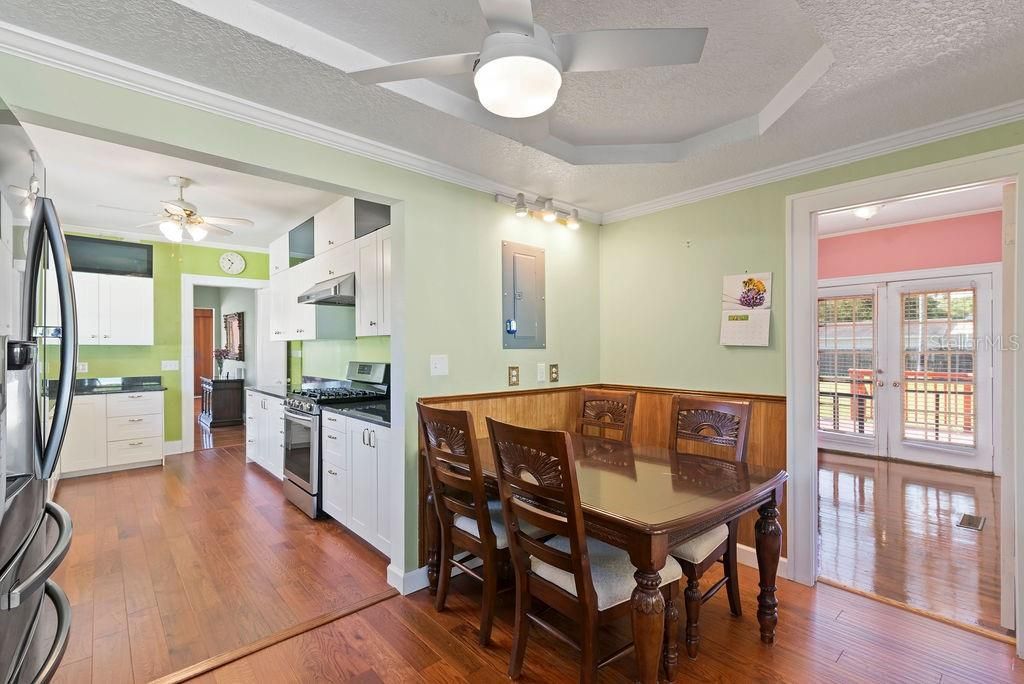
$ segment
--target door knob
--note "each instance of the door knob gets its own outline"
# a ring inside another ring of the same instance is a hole
[[[880,387],[884,387],[885,385],[885,381],[883,380],[878,380],[877,382],[877,386]]]
[[[892,385],[895,389],[896,388],[900,387],[900,383],[897,381],[893,381]]]

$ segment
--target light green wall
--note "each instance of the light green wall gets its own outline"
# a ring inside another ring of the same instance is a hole
[[[586,224],[576,233],[538,222],[515,219],[509,207],[496,204],[492,196],[307,141],[9,56],[0,56],[0,95],[23,120],[39,123],[63,119],[62,127],[104,129],[117,137],[133,136],[396,199],[393,280],[404,284],[405,301],[395,301],[392,360],[405,359],[406,498],[414,502],[418,492],[414,402],[418,396],[500,389],[505,383],[507,364],[523,367],[523,389],[537,385],[531,365],[539,361],[559,362],[564,385],[598,381],[598,228]],[[500,241],[509,240],[541,246],[547,250],[547,350],[501,350]],[[407,570],[416,565],[416,506],[407,506],[405,554]],[[429,376],[429,354],[448,353],[451,373],[444,377]],[[188,254],[189,265],[201,257]],[[169,415],[178,409],[168,404]],[[208,260],[216,268],[216,256]]]
[[[785,395],[785,296],[786,196],[1024,143],[1024,120],[882,156],[717,197],[602,227],[600,240],[601,378],[604,382]],[[765,348],[719,346],[722,276],[746,272],[770,271],[774,273],[770,346]]]
[[[235,313],[243,313],[243,350],[245,357],[244,361],[225,360],[223,366],[224,373],[234,378],[239,377],[239,371],[244,371],[247,382],[251,384],[259,384],[260,380],[257,375],[254,360],[257,328],[255,290],[244,288],[226,288],[217,288],[219,297],[217,326],[218,330],[218,345],[223,346],[224,329],[223,316]]]
[[[181,274],[216,275],[229,277],[220,270],[218,260],[224,250],[183,244],[153,243],[154,311],[154,344],[150,346],[102,346],[88,345],[79,347],[79,361],[86,361],[90,367],[87,373],[80,373],[78,377],[103,377],[145,375],[159,375],[167,389],[164,408],[164,440],[173,442],[181,439],[181,379],[179,371],[161,371],[161,360],[181,360]],[[241,251],[247,262],[246,268],[237,278],[269,279],[269,259],[266,253]],[[55,367],[47,369],[48,375],[54,378],[56,371]]]

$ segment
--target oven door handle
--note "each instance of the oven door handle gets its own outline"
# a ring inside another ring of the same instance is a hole
[[[312,427],[313,417],[310,415],[299,413],[286,409],[285,412],[285,416],[310,427]]]

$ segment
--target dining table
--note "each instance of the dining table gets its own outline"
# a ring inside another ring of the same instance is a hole
[[[722,524],[726,524],[755,509],[759,513],[753,528],[759,579],[757,618],[762,643],[774,644],[778,612],[776,580],[783,535],[778,513],[788,475],[784,469],[676,451],[665,447],[638,445],[570,432],[586,534],[627,552],[635,569],[631,618],[638,678],[644,684],[657,682],[662,667],[667,681],[674,681],[678,665],[679,605],[666,605],[660,589],[662,570],[673,547]],[[431,594],[436,592],[440,557],[439,521],[434,513],[427,520],[427,571]],[[493,494],[497,491],[493,451],[489,438],[483,436],[476,444],[487,486]],[[432,492],[427,489],[427,511],[435,512]]]

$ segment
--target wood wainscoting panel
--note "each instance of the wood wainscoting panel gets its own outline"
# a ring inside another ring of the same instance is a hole
[[[786,468],[786,405],[784,396],[700,391],[611,384],[595,384],[590,387],[638,392],[632,441],[636,445],[668,445],[672,394],[682,394],[752,401],[752,408],[747,455],[748,464]],[[547,429],[575,430],[581,385],[538,389],[423,398],[421,402],[437,407],[468,410],[472,412],[478,437],[486,434],[486,416],[514,424]],[[420,525],[419,544],[421,565],[426,563],[426,472],[419,458],[420,506]],[[739,527],[739,543],[754,548],[753,525],[757,518],[756,511],[744,517]],[[784,532],[782,549],[785,556],[786,540],[787,503],[785,498],[779,512]],[[710,450],[707,455],[722,456]]]

